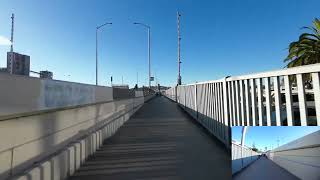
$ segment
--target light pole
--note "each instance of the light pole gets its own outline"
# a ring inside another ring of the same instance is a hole
[[[135,22],[132,24],[140,25],[146,28],[147,28],[148,32],[148,60],[149,76],[149,88],[151,88],[151,69],[150,71],[151,67],[150,52],[150,43],[151,37],[149,36],[151,36],[150,32],[151,34],[150,30],[150,26],[147,25],[142,23]]]
[[[247,131],[249,127],[247,126],[243,126],[242,130],[241,145],[242,149],[241,147],[241,156],[242,168],[244,163],[243,160],[243,149],[245,145],[245,138]]]
[[[96,85],[98,85],[98,30],[104,26],[109,24],[110,25],[113,23],[107,23],[109,22],[105,23],[101,25],[96,27]]]

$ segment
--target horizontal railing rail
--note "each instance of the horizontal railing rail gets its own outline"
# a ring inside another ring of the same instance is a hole
[[[206,120],[202,123],[211,129],[216,128],[217,123],[223,126],[293,126],[320,125],[320,82],[319,80],[320,64],[316,64],[298,67],[240,76],[228,77],[218,80],[201,82],[173,87],[165,91],[165,95],[169,98],[175,101],[184,107],[192,110],[194,115],[198,118],[199,114],[209,117],[210,121]],[[222,133],[214,129],[215,134],[221,139],[224,139],[227,133]]]

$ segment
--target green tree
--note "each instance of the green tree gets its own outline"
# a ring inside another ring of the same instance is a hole
[[[310,33],[304,33],[300,35],[299,40],[294,42],[290,43],[289,48],[289,53],[284,62],[288,63],[287,66],[288,68],[305,65],[310,64],[320,63],[320,23],[319,19],[315,18],[313,22],[313,26],[309,27],[303,27],[303,29],[306,29],[312,32]]]
[[[256,152],[258,152],[258,149],[256,147],[254,142],[253,141],[252,148],[251,149]]]

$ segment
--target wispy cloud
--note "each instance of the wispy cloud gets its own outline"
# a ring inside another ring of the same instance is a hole
[[[0,45],[4,45],[7,46],[11,45],[11,41],[5,37],[4,36],[0,36]]]

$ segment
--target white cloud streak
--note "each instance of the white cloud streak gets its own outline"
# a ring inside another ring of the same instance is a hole
[[[11,45],[11,41],[5,37],[4,36],[0,36],[0,45],[8,46]]]

